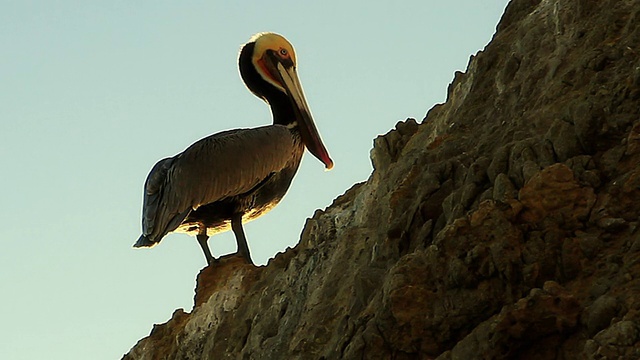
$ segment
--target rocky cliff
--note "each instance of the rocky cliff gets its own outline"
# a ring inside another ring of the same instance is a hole
[[[395,129],[376,139],[371,155],[375,170],[367,181],[348,190],[324,211],[317,211],[307,223],[299,244],[260,268],[245,265],[238,258],[227,258],[199,274],[194,307],[190,314],[178,309],[169,322],[154,327],[149,337],[142,339],[123,359],[506,359],[640,359],[640,137],[640,0],[513,0],[508,6],[490,45],[471,59],[466,73],[456,73],[445,103],[432,108],[421,124],[411,120],[398,123]]]

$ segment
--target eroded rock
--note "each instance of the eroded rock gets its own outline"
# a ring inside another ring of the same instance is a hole
[[[200,273],[194,307],[189,313],[178,309],[168,323],[156,326],[123,359],[490,359],[640,359],[640,233],[638,226],[640,211],[639,80],[640,10],[637,1],[604,0],[600,1],[513,0],[508,6],[491,43],[470,60],[467,72],[457,72],[448,90],[447,102],[431,109],[421,125],[412,120],[398,123],[395,130],[376,139],[372,159],[375,169],[368,181],[356,185],[308,220],[298,245],[274,257],[266,267],[252,268],[230,258]]]

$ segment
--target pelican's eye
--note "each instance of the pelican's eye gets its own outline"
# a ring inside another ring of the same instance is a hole
[[[281,48],[279,52],[281,56],[285,57],[286,56],[288,55],[288,51],[286,49],[282,48]]]

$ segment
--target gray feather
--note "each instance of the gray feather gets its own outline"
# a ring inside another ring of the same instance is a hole
[[[153,168],[146,179],[143,206],[143,235],[136,244],[142,246],[159,242],[164,235],[175,230],[192,210],[204,205],[247,192],[256,186],[273,173],[277,173],[294,161],[300,161],[302,143],[287,127],[280,125],[270,125],[251,129],[240,129],[221,132],[202,139],[191,145],[183,152],[173,157],[160,160]]]

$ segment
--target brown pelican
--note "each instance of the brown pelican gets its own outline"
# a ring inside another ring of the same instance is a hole
[[[171,232],[184,232],[196,235],[209,265],[215,261],[207,244],[209,236],[231,229],[235,234],[238,250],[248,263],[252,263],[242,224],[263,215],[277,204],[285,194],[299,166],[305,147],[329,169],[333,168],[333,162],[323,144],[314,123],[296,72],[296,55],[292,46],[283,36],[273,33],[261,33],[254,36],[242,47],[239,57],[239,68],[241,76],[249,90],[270,105],[273,117],[273,124],[256,128],[224,131],[201,139],[176,156],[160,160],[151,170],[145,182],[142,218],[142,234],[133,247],[150,247],[160,242],[165,235]]]

